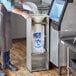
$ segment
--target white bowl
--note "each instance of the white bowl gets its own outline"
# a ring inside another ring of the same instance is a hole
[[[24,9],[30,11],[32,11],[31,7],[25,2],[24,2],[22,6],[23,8]]]
[[[23,5],[22,5],[24,10],[27,10],[33,12],[35,15],[37,13],[38,15],[39,11],[36,4],[32,2],[24,2]]]

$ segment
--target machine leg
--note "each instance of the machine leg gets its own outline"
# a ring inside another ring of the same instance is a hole
[[[68,67],[67,70],[67,76],[70,76],[70,71]]]
[[[59,70],[59,76],[62,76],[62,67],[60,65]]]
[[[69,47],[67,47],[67,76],[70,76],[70,72],[69,65],[69,55],[70,57],[69,52]]]
[[[59,40],[58,47],[58,51],[59,49],[58,54],[59,54],[58,59],[59,70],[59,74],[57,75],[62,76],[62,71],[61,60],[60,62],[61,58],[60,60],[61,56],[60,53],[61,55],[60,51],[61,52],[60,48],[61,40]],[[59,37],[60,37],[60,36],[59,35]]]

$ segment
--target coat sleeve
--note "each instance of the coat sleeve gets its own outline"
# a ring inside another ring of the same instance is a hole
[[[14,5],[11,0],[1,0],[1,2],[7,10],[7,11],[11,11],[15,8]]]

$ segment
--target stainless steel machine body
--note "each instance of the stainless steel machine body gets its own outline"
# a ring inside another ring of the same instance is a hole
[[[49,37],[49,30],[48,32],[49,26],[49,19],[47,15],[39,14],[40,15],[36,14],[38,15],[34,14],[30,16],[32,17],[30,18],[28,18],[26,22],[26,34],[27,36],[26,37],[27,41],[26,42],[27,46],[26,49],[27,47],[26,52],[27,50],[26,55],[26,65],[28,69],[32,72],[32,71],[47,70],[49,69],[49,39],[48,41]],[[40,33],[40,31],[42,35],[41,36],[41,40],[37,38]],[[35,34],[36,36],[34,39]],[[37,42],[38,43],[35,42],[36,40]],[[42,47],[42,48],[39,47],[43,46]]]
[[[75,36],[74,31],[76,31],[76,20],[75,22],[76,18],[76,14],[75,16],[76,9],[75,11],[76,5],[76,1],[74,0],[53,0],[51,6],[50,11],[48,11],[52,13],[49,13],[50,19],[51,19],[50,22],[50,62],[51,62],[57,66],[59,67],[66,66],[67,60],[66,61],[67,57],[67,50],[64,44],[60,39],[63,37],[66,38],[64,37],[68,37]],[[59,68],[60,70],[60,74],[61,72],[61,68]]]
[[[63,44],[60,45],[59,40],[59,36],[60,32],[58,31],[61,31],[61,18],[62,20],[61,15],[64,15],[61,13],[64,13],[64,10],[66,6],[67,2],[67,1],[53,0],[51,7],[51,11],[50,9],[49,13],[50,11],[49,15],[51,19],[50,26],[50,61],[57,66],[59,66],[59,64],[62,66],[66,65],[66,50],[65,46],[61,45]],[[60,58],[60,63],[59,60],[59,53],[61,55]],[[59,17],[54,18],[53,16],[57,16],[56,15]],[[61,51],[59,51],[60,48]],[[59,15],[60,15],[61,16],[59,16]]]

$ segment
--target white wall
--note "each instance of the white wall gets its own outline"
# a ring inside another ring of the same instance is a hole
[[[42,0],[42,1],[47,3],[50,4],[51,4],[51,1],[53,0]]]
[[[76,0],[74,0],[74,3],[69,3],[63,18],[62,27],[62,31],[67,30],[76,31]]]

